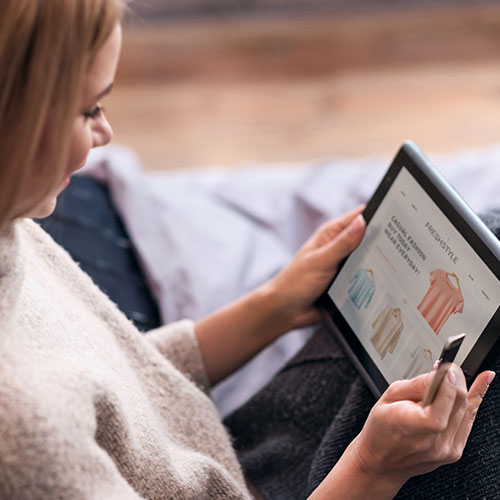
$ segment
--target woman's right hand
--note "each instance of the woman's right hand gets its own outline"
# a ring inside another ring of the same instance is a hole
[[[494,372],[483,372],[476,378],[468,393],[464,375],[460,368],[455,364],[451,365],[434,401],[430,406],[422,407],[421,402],[434,372],[422,375],[411,380],[394,382],[386,391],[373,408],[361,433],[356,439],[356,444],[360,466],[375,477],[384,477],[401,485],[411,477],[431,471],[442,465],[458,461],[461,457],[481,402],[494,376]]]
[[[425,407],[420,405],[434,372],[408,380],[398,381],[390,385],[372,409],[361,432],[350,445],[335,467],[310,498],[328,498],[328,490],[341,498],[360,498],[383,499],[393,498],[404,483],[410,478],[433,470],[442,465],[453,463],[460,459],[482,400],[495,374],[488,371],[479,374],[468,392],[462,369],[452,364],[432,404]],[[348,488],[343,492],[347,480]]]

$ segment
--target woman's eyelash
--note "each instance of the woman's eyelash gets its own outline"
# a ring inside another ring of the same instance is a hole
[[[92,109],[86,112],[84,112],[84,117],[87,119],[96,119],[102,115],[104,111],[104,109],[101,105],[97,105]]]

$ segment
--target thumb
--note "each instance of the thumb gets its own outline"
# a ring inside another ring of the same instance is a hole
[[[361,214],[358,214],[348,226],[339,233],[336,237],[323,247],[322,252],[328,263],[329,267],[334,268],[340,263],[340,261],[358,247],[362,240],[366,229],[366,224]]]
[[[421,401],[429,384],[429,373],[423,374],[408,380],[399,380],[392,383],[382,396],[381,399],[388,403],[402,400]]]

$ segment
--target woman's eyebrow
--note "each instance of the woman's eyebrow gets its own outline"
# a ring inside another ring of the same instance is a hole
[[[114,83],[113,81],[110,85],[94,98],[94,101],[98,101],[111,92],[111,91],[113,87]]]

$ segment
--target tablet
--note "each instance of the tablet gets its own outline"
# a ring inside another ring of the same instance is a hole
[[[363,213],[367,224],[364,238],[360,246],[342,262],[336,275],[318,302],[328,327],[347,352],[372,391],[378,397],[394,380],[407,379],[431,370],[448,337],[463,332],[467,334],[455,360],[463,369],[469,383],[481,368],[489,364],[500,348],[500,244],[498,240],[416,146],[410,141],[404,143]]]

